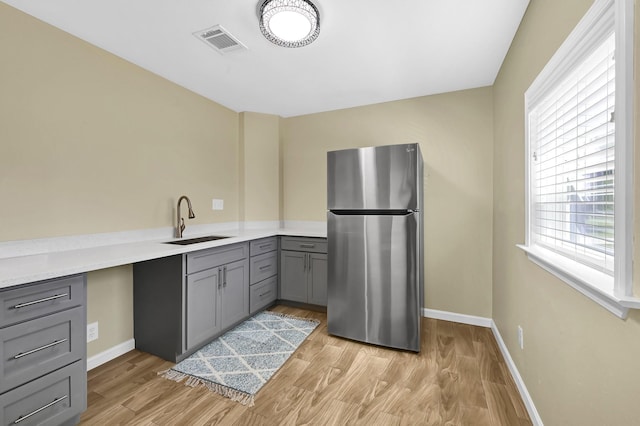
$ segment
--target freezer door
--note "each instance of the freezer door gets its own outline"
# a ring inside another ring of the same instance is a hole
[[[343,150],[327,152],[328,200],[328,210],[417,210],[419,205],[419,198],[418,178],[423,179],[418,174],[419,166],[418,162],[422,162],[419,145],[415,144],[396,145]]]
[[[328,330],[330,334],[370,343],[419,352],[420,348],[420,310],[421,304],[419,287],[418,270],[420,264],[417,241],[418,213],[409,213],[405,215],[338,215],[328,212]]]

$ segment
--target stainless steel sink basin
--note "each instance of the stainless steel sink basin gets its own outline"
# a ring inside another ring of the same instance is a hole
[[[221,239],[230,238],[229,236],[205,236],[201,237],[186,239],[177,240],[173,241],[165,242],[165,244],[183,245],[187,245],[217,240]]]

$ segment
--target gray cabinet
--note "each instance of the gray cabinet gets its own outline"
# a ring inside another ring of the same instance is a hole
[[[327,247],[326,238],[281,237],[280,264],[280,299],[323,306],[327,305]]]
[[[306,303],[307,301],[307,263],[308,253],[302,252],[282,250],[280,255],[281,259],[280,296],[281,299]]]
[[[310,253],[308,263],[308,293],[307,295],[308,303],[325,306],[327,305],[327,254],[314,253]]]
[[[250,311],[251,314],[267,307],[275,302],[277,298],[278,251],[277,253],[278,244],[276,236],[252,241],[250,249],[250,291],[249,295]]]
[[[213,268],[186,276],[186,308],[185,312],[186,320],[186,349],[197,348],[198,345],[206,341],[221,330],[221,325],[218,313],[218,299],[220,278],[218,268]]]
[[[86,283],[85,275],[75,275],[16,287],[0,292],[0,418],[4,424],[77,424],[80,415],[86,408]]]
[[[220,285],[220,308],[222,328],[225,329],[233,325],[246,318],[249,314],[249,270],[247,261],[245,260],[225,265],[222,269],[222,281]]]
[[[277,288],[278,278],[276,275],[250,287],[250,310],[251,314],[267,307],[277,300]]]
[[[137,348],[174,362],[180,361],[249,315],[249,264],[248,260],[249,244],[243,243],[197,251],[186,254],[136,263],[134,267],[134,335]]]

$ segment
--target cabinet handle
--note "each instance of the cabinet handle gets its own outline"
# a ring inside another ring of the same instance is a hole
[[[226,287],[227,285],[227,267],[225,266],[223,267],[224,275],[224,279],[223,286]]]
[[[307,267],[307,255],[305,252],[304,256],[304,260],[303,271],[306,271]]]
[[[312,273],[312,263],[311,256],[309,253],[309,273]]]
[[[13,423],[14,424],[18,424],[23,421],[56,404],[68,398],[68,395],[65,395],[65,396],[58,398],[55,399],[51,402],[35,410],[30,413],[23,416],[18,417]]]
[[[222,286],[223,282],[222,268],[218,268],[218,288],[219,290]]]
[[[258,268],[261,271],[266,269],[271,268],[272,265],[270,264],[268,265],[262,266]]]
[[[301,243],[300,246],[302,248],[314,248],[315,246],[315,244],[305,244]]]
[[[64,339],[58,340],[48,344],[35,349],[29,350],[30,351],[20,353],[14,356],[13,359],[19,359],[23,357],[40,351],[57,345],[65,342],[69,339],[65,338]]]
[[[13,309],[17,309],[34,305],[36,304],[54,300],[69,296],[67,292],[63,294],[59,294],[49,297],[33,301],[18,304],[13,306]]]
[[[259,248],[262,249],[271,247],[271,243],[267,243],[267,244],[260,245]]]

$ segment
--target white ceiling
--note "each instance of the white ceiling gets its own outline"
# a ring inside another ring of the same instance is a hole
[[[485,86],[493,83],[529,2],[522,0],[313,0],[321,14],[321,32],[316,42],[303,48],[287,49],[272,44],[260,34],[257,14],[258,0],[1,0],[6,3],[233,110],[269,113],[286,117]],[[220,54],[191,34],[220,23],[249,49]]]

